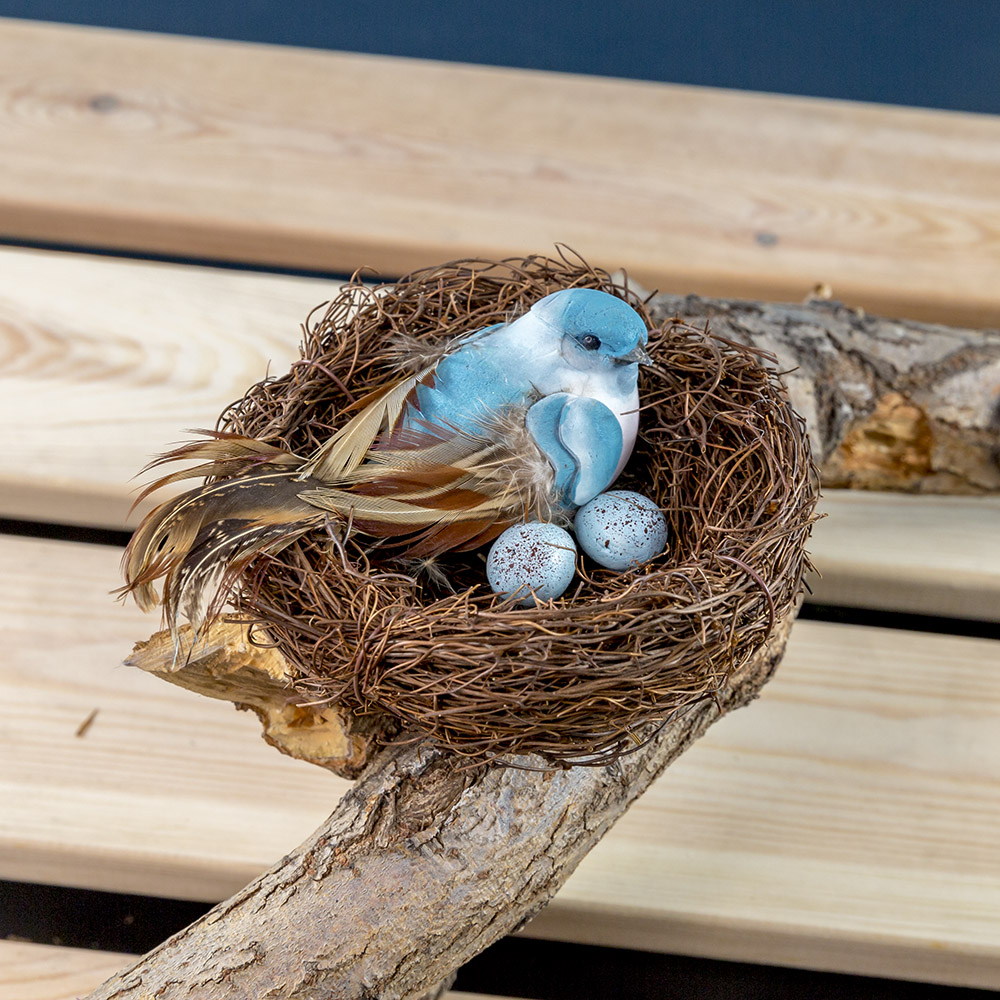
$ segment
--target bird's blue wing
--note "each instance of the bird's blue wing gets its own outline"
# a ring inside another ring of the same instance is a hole
[[[619,421],[608,407],[596,399],[564,393],[553,393],[536,402],[526,413],[526,427],[555,470],[555,488],[566,503],[581,506],[606,489],[612,482],[623,448],[623,437]]]
[[[408,410],[404,417],[405,425],[414,429],[428,424],[477,434],[498,415],[510,407],[523,403],[531,390],[531,382],[519,368],[517,358],[512,358],[502,345],[486,343],[486,336],[500,328],[502,324],[481,330],[462,341],[459,349],[441,359],[430,379],[416,388],[416,405]]]

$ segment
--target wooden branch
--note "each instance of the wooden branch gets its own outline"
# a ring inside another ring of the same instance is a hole
[[[323,826],[308,841],[245,889],[91,994],[91,998],[264,996],[271,997],[415,998],[423,996],[464,961],[535,914],[624,810],[670,762],[722,714],[753,699],[781,658],[791,621],[781,621],[767,649],[732,679],[717,703],[705,703],[666,725],[650,745],[609,768],[534,771],[487,767],[465,770],[426,744],[396,749],[379,755]],[[714,332],[772,351],[786,370],[794,403],[806,417],[826,479],[871,487],[974,492],[1000,489],[995,457],[1000,441],[995,410],[1000,368],[1000,335],[875,320],[832,304],[780,306],[657,297],[653,307],[660,319],[676,314],[695,324],[711,317]],[[199,681],[203,687],[218,684],[218,664]]]
[[[436,750],[420,745],[381,754],[316,834],[257,880],[89,995],[91,1000],[124,1000],[155,995],[160,1000],[246,996],[303,1000],[319,996],[389,1000],[418,997],[487,945],[516,929],[543,907],[590,849],[665,767],[723,714],[752,700],[771,674],[784,649],[791,621],[781,623],[767,649],[734,677],[717,704],[707,701],[666,726],[651,745],[610,767],[538,772],[492,766],[463,771]]]
[[[777,357],[794,407],[807,421],[811,443],[826,486],[932,493],[982,493],[1000,491],[1000,333],[877,318],[834,302],[816,300],[800,305],[759,303],[658,295],[651,304],[654,317],[661,323],[675,315],[696,326],[708,323],[715,334],[766,350]]]

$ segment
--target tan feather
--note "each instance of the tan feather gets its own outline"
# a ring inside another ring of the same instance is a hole
[[[516,414],[503,416],[504,426],[485,430],[482,437],[458,431],[446,440],[426,433],[427,446],[371,450],[367,461],[337,482],[328,482],[303,491],[302,498],[351,522],[359,531],[383,538],[397,538],[408,547],[404,555],[433,555],[456,547],[464,549],[490,540],[508,525],[529,515],[547,520],[558,519],[560,512],[553,506],[552,491],[554,472]],[[447,464],[434,464],[433,459],[447,460]]]
[[[177,614],[183,615],[197,629],[201,623],[217,617],[239,577],[253,559],[264,553],[276,553],[301,534],[317,526],[316,516],[284,522],[218,522],[204,528],[178,568],[167,580],[164,595],[164,605],[171,630],[176,635]]]
[[[375,397],[324,445],[315,454],[302,468],[302,477],[311,476],[326,481],[337,481],[350,474],[362,463],[381,431],[395,426],[410,393],[433,372],[433,368],[429,368],[370,395]]]
[[[169,474],[145,486],[136,497],[133,508],[149,495],[167,485],[190,478],[231,478],[267,466],[300,468],[304,460],[299,456],[255,439],[227,432],[202,430],[191,432],[207,435],[209,439],[189,442],[159,456],[145,466],[140,474],[170,462],[200,459],[201,464]]]
[[[253,439],[222,433],[168,452],[149,467],[184,459],[199,459],[200,465],[163,477],[142,493],[191,476],[221,477],[162,505],[141,523],[122,559],[127,592],[147,611],[159,601],[154,584],[164,579],[163,611],[172,629],[180,613],[196,623],[217,613],[236,580],[255,556],[280,549],[293,538],[322,524],[330,515],[371,536],[395,541],[411,555],[433,556],[452,549],[464,550],[488,542],[508,525],[529,515],[549,521],[561,516],[552,492],[554,471],[525,428],[524,407],[509,410],[475,433],[429,425],[397,429],[403,411],[418,384],[433,385],[433,369],[428,368],[357,401],[355,415],[308,460]]]
[[[217,461],[234,461],[247,460],[272,464],[291,465],[302,465],[303,459],[288,451],[253,438],[226,431],[195,429],[187,432],[202,435],[200,439],[185,443],[155,458],[142,469],[142,473],[170,462],[195,458]]]
[[[450,511],[424,505],[415,497],[406,501],[395,496],[371,495],[322,486],[304,491],[300,496],[316,508],[336,513],[346,519],[361,520],[399,528],[394,534],[404,534],[444,519],[452,520],[475,516],[482,512],[469,508]],[[483,498],[483,503],[490,503],[489,498]]]

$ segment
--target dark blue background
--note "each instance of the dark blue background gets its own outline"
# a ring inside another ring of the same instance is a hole
[[[556,3],[546,0],[509,4],[451,0],[423,3],[397,1],[340,3],[317,0],[245,0],[241,2],[176,0],[0,0],[0,15],[325,48],[524,67],[963,110],[1000,113],[1000,2],[996,0],[763,0],[757,3],[705,0]]]

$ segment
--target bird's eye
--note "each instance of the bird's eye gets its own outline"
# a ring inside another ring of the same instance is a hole
[[[601,346],[601,342],[599,338],[591,334],[581,337],[579,343],[586,349],[591,351],[596,350]]]

